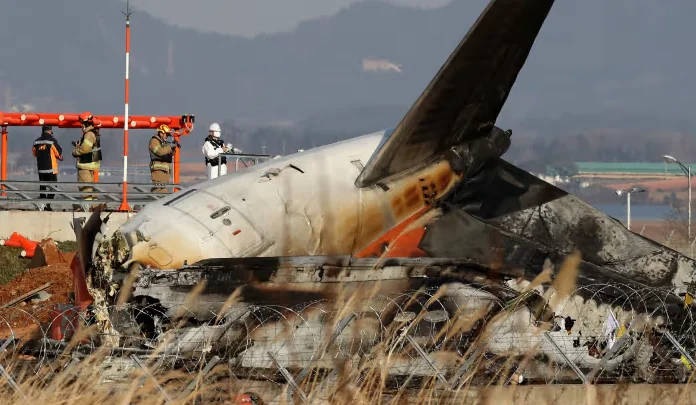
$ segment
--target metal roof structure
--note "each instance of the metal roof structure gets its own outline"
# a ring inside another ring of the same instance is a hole
[[[661,162],[657,163],[633,162],[575,162],[578,174],[609,173],[636,174],[661,174],[673,176],[683,175],[681,168],[678,165]],[[696,163],[689,163],[685,166],[692,166],[696,167]]]

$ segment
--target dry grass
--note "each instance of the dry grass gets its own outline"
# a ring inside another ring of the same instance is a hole
[[[667,397],[683,404],[696,402],[696,390],[691,389],[692,385],[658,386],[637,385],[543,386],[505,386],[515,363],[509,358],[485,386],[473,386],[472,381],[482,369],[484,360],[480,357],[457,384],[439,382],[434,375],[424,379],[418,389],[396,390],[386,371],[397,359],[405,338],[403,332],[425,315],[423,310],[411,324],[392,322],[385,336],[371,352],[372,356],[364,356],[358,364],[344,360],[335,362],[336,375],[323,378],[311,373],[299,384],[311,404],[469,404],[553,404],[557,403],[616,404],[648,404]],[[188,394],[183,390],[196,375],[171,370],[148,377],[137,367],[123,374],[122,382],[104,382],[100,366],[108,355],[107,351],[98,352],[71,366],[71,352],[78,342],[96,331],[93,327],[84,329],[74,337],[61,357],[45,362],[37,374],[24,359],[0,357],[0,364],[10,370],[20,385],[17,393],[4,378],[0,387],[0,404],[98,404],[103,405],[160,404],[165,402],[165,395],[173,404],[216,403],[236,404],[235,396],[250,391],[259,394],[266,403],[302,403],[298,394],[288,396],[288,386],[271,381],[238,379],[230,375],[227,364],[219,364],[206,376],[198,381],[197,388]],[[552,282],[558,299],[563,299],[574,290],[580,256],[575,254],[566,259],[555,277],[547,271],[535,282],[548,285]],[[450,338],[472,329],[478,320],[485,316],[485,311],[474,313],[457,313],[439,333],[437,338]],[[355,300],[367,300],[376,289],[365,287],[358,296],[342,296],[341,305],[336,305],[334,318],[326,323],[327,330],[332,330]],[[430,353],[431,358],[457,358],[457,367],[475,352],[475,348],[486,344],[485,338],[490,332],[487,328],[464,356],[449,352]],[[514,308],[499,312],[487,324],[510,316]],[[226,309],[238,299],[238,292],[233,292],[225,304]],[[201,290],[199,285],[186,301],[196,300]],[[534,353],[529,354],[518,363],[524,364],[532,360]],[[429,301],[433,301],[445,292],[442,288]],[[155,351],[163,350],[164,342]]]
[[[19,252],[23,249],[1,245],[0,248],[0,285],[4,285],[15,278],[26,270],[31,259],[21,257]],[[61,253],[73,252],[77,250],[77,246],[76,242],[70,241],[61,241],[55,243]]]

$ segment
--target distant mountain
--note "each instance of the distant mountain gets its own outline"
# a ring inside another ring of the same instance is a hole
[[[210,122],[285,121],[293,125],[288,131],[299,141],[324,142],[396,125],[481,12],[486,1],[456,0],[443,8],[428,10],[410,9],[375,0],[358,3],[333,16],[306,22],[293,31],[247,39],[200,32],[169,25],[141,11],[132,16],[131,114],[197,114],[196,135],[184,141],[184,147],[196,150]],[[670,0],[669,5],[643,0],[586,0],[581,2],[557,1],[500,118],[498,125],[525,133],[553,136],[598,128],[616,127],[626,129],[649,126],[688,131],[696,128],[692,102],[696,83],[692,73],[696,58],[690,50],[696,27],[691,22],[696,3],[685,0]],[[0,109],[66,110],[116,114],[123,111],[124,39],[123,3],[116,0],[8,0],[3,8],[3,62],[0,66]],[[238,132],[242,144],[252,147],[259,138],[250,137],[258,128]],[[107,157],[117,158],[122,149],[117,138],[107,146]],[[25,149],[28,136],[11,144]],[[143,147],[132,152],[146,160]],[[594,117],[604,117],[605,122],[593,122]],[[280,138],[285,130],[273,129]]]
[[[326,110],[332,111],[346,106],[410,104],[467,30],[477,10],[460,1],[448,8],[431,11],[397,7],[384,2],[368,1],[356,5],[333,16],[301,24],[295,31],[246,39],[199,32],[168,25],[142,12],[132,16],[131,101],[133,112],[160,113],[195,112],[207,118],[232,117],[275,119],[298,119]],[[10,1],[15,4],[7,7],[0,30],[4,38],[12,38],[3,49],[6,54],[0,76],[4,90],[9,89],[9,104],[21,107],[23,103],[42,110],[55,107],[115,112],[122,111],[124,64],[124,22],[121,2],[112,0],[62,0],[56,3],[34,0]],[[363,63],[371,58],[389,60],[403,67],[402,72],[364,70]],[[464,15],[468,23],[461,22]]]

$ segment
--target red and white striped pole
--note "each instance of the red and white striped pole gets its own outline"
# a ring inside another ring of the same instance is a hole
[[[125,60],[126,64],[125,81],[125,96],[124,119],[124,142],[123,181],[122,202],[119,208],[119,211],[129,211],[130,207],[127,200],[127,167],[128,153],[129,115],[128,117],[129,109],[129,64],[130,42],[130,20],[131,10],[129,6],[129,1],[127,1],[126,13],[122,13],[126,16],[126,34],[125,38],[126,42],[126,51]]]

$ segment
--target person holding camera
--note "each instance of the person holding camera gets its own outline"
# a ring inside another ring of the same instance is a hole
[[[202,148],[202,152],[205,158],[207,178],[210,179],[218,178],[218,171],[221,176],[227,174],[227,161],[225,156],[219,156],[220,154],[228,152],[230,148],[224,145],[224,142],[221,138],[221,129],[218,123],[212,123],[209,128],[209,133],[205,140]],[[221,167],[217,167],[219,163]]]

